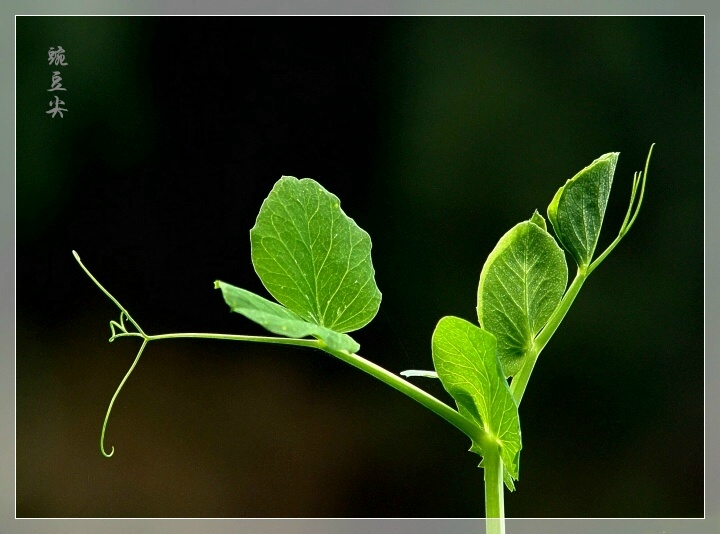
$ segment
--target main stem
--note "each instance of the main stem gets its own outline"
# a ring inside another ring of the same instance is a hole
[[[486,534],[505,534],[504,495],[503,470],[503,465],[500,453],[499,446],[495,443],[489,443],[485,442],[483,446],[484,487],[485,491]]]

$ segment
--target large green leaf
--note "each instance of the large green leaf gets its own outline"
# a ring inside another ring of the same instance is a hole
[[[339,199],[313,180],[284,176],[275,185],[261,208],[255,225],[251,231],[252,260],[256,271],[265,287],[278,301],[305,321],[342,333],[356,330],[366,325],[377,313],[382,296],[377,287],[370,255],[371,243],[369,235],[341,210]]]
[[[308,336],[313,336],[323,341],[331,348],[338,350],[345,350],[354,354],[359,348],[359,344],[349,336],[306,321],[287,308],[248,291],[217,280],[214,287],[221,289],[225,301],[232,311],[239,313],[261,325],[271,332],[283,336],[300,338]]]
[[[580,268],[584,269],[591,263],[600,233],[619,153],[608,153],[599,158],[566,182],[557,192],[548,208],[548,217],[559,240],[570,253]]]
[[[501,458],[506,469],[505,481],[510,489],[514,489],[512,480],[518,478],[521,441],[518,407],[511,393],[496,354],[496,340],[492,334],[460,318],[450,316],[441,318],[432,336],[432,355],[435,368],[444,387],[455,400],[461,414],[474,420],[485,432],[485,440],[499,445]],[[483,444],[473,442],[472,451],[482,455]]]
[[[531,348],[535,337],[545,324],[561,300],[567,284],[568,272],[564,254],[551,235],[544,228],[546,223],[536,211],[531,220],[519,223],[503,236],[489,256],[483,267],[480,278],[477,309],[480,325],[496,337],[498,356],[506,376],[514,376],[520,369],[526,355]]]

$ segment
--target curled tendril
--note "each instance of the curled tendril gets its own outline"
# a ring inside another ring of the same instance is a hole
[[[100,442],[100,448],[103,455],[109,458],[114,454],[114,445],[111,449],[109,454],[105,452],[104,445],[104,439],[107,423],[115,400],[123,386],[137,364],[144,349],[148,342],[145,338],[131,366],[120,383],[109,404],[103,424]]]
[[[121,310],[119,322],[112,320],[109,323],[111,331],[111,337],[109,338],[109,342],[113,342],[116,338],[121,337],[126,337],[130,336],[139,337],[144,337],[140,332],[136,331],[128,331],[127,327],[124,322],[124,317],[128,317],[128,320],[131,320],[129,316],[124,310]],[[116,327],[120,332],[116,332]]]

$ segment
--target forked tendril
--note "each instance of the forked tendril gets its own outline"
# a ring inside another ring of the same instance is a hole
[[[110,322],[111,336],[109,340],[111,342],[120,337],[141,337],[143,342],[132,364],[126,373],[116,390],[109,404],[103,424],[100,441],[100,449],[102,454],[106,457],[111,457],[114,453],[114,447],[111,447],[110,453],[105,453],[104,442],[104,438],[107,425],[113,405],[119,393],[138,362],[143,351],[149,340],[149,338],[137,323],[124,308],[97,280],[82,263],[78,254],[74,251],[72,251],[75,258],[79,265],[104,294],[110,298],[120,310],[120,315],[119,322],[112,320]],[[125,317],[137,331],[128,331],[125,322]],[[116,332],[116,327],[120,332]]]
[[[88,270],[83,264],[77,252],[73,250],[73,255],[80,266],[100,290],[118,307],[121,312],[120,321],[119,325],[116,321],[110,321],[112,333],[115,334],[113,327],[114,324],[124,332],[113,337],[119,337],[123,335],[132,335],[145,338],[146,340],[148,337],[136,322],[119,302],[116,298],[111,295]],[[126,328],[123,321],[123,314],[137,330],[137,332],[127,332]]]
[[[644,171],[634,173],[631,196],[627,212],[617,237],[615,239],[602,254],[595,259],[587,269],[588,276],[609,254],[628,232],[634,223],[638,215],[643,201],[644,193],[651,155],[655,145],[654,142],[651,146],[647,157]],[[639,197],[636,196],[639,188]]]
[[[121,311],[120,316],[120,322],[112,320],[110,321],[111,337],[109,338],[109,342],[113,342],[116,338],[121,337],[128,337],[132,336],[137,337],[143,337],[142,333],[136,332],[128,331],[126,326],[124,322],[124,317],[129,317],[125,311]],[[116,327],[120,332],[116,332]]]

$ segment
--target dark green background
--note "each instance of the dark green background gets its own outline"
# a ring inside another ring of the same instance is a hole
[[[97,443],[107,403],[137,351],[134,339],[105,343],[117,311],[73,262],[72,249],[150,334],[195,331],[260,334],[262,329],[229,311],[211,282],[218,278],[263,294],[251,265],[248,233],[263,199],[281,174],[314,178],[342,199],[344,210],[374,237],[373,259],[383,300],[378,318],[356,335],[363,355],[393,371],[431,366],[430,335],[443,314],[474,320],[477,284],[483,261],[504,232],[538,208],[543,213],[559,185],[604,152],[621,151],[600,248],[611,242],[624,216],[633,172],[642,169],[650,143],[657,142],[642,212],[632,232],[587,282],[561,328],[541,356],[520,409],[524,445],[517,493],[505,495],[507,517],[700,517],[703,513],[703,25],[701,17],[510,18],[17,18],[17,516],[342,517],[482,517],[482,473],[464,435],[409,399],[321,352],[208,341],[152,343],[115,404],[106,439],[117,451],[110,460],[101,457]],[[65,47],[68,67],[61,67],[67,111],[64,118],[46,116],[52,68],[46,63],[49,46]],[[417,383],[451,402],[434,381]]]

